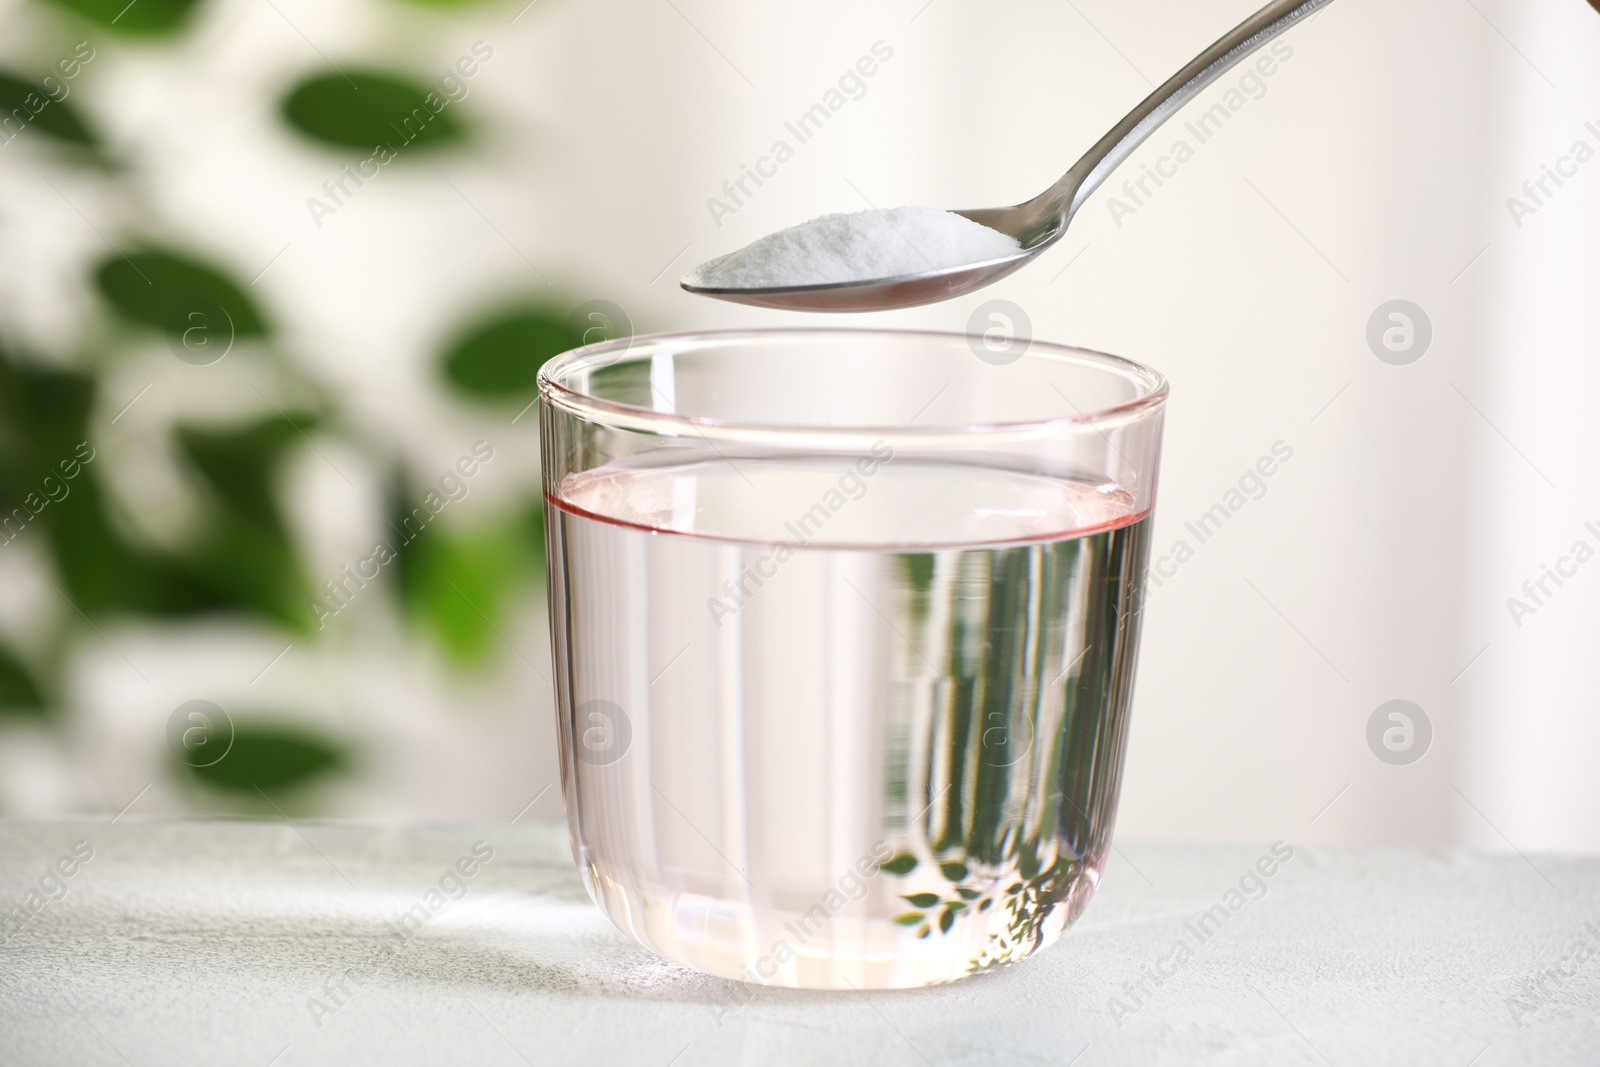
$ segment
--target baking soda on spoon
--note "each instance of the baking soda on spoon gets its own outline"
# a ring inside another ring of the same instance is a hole
[[[712,289],[757,289],[833,284],[914,275],[1012,256],[1022,247],[1017,239],[948,211],[924,207],[911,206],[890,209],[831,214],[767,235],[738,251],[703,264],[684,278],[685,284]]]

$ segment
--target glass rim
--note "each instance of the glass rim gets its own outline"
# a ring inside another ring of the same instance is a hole
[[[925,338],[943,343],[970,343],[971,335],[949,331],[862,327],[781,327],[653,333],[599,342],[564,352],[548,360],[536,375],[539,399],[570,414],[602,424],[650,432],[657,427],[689,427],[702,436],[707,431],[720,438],[789,438],[857,436],[903,440],[1006,434],[1039,435],[1055,430],[1103,429],[1109,424],[1128,422],[1161,410],[1169,396],[1169,383],[1163,374],[1131,359],[1080,346],[1030,339],[1021,359],[1039,358],[1090,365],[1142,387],[1139,395],[1121,403],[1057,417],[1007,422],[914,425],[910,423],[845,425],[812,423],[776,423],[722,419],[644,407],[601,398],[572,388],[559,379],[587,362],[597,367],[613,365],[638,346],[681,345],[685,351],[780,339],[814,340],[851,335],[870,338]]]

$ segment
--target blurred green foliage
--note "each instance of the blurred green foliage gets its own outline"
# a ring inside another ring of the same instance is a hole
[[[453,662],[465,668],[484,664],[498,648],[508,647],[515,655],[523,656],[504,631],[519,585],[543,571],[543,514],[541,501],[521,515],[513,515],[463,531],[426,527],[398,549],[399,586],[406,612],[415,625],[430,634]],[[394,518],[394,527],[408,534],[413,528],[420,505],[402,502]]]
[[[139,235],[102,234],[117,251],[96,262],[83,281],[102,298],[103,319],[141,328],[87,330],[90,348],[65,365],[0,348],[0,523],[0,553],[21,537],[44,557],[43,576],[65,602],[59,626],[25,656],[0,643],[0,714],[34,716],[54,728],[52,695],[68,689],[59,678],[75,641],[101,641],[111,621],[136,620],[148,625],[224,616],[264,624],[298,641],[320,641],[324,627],[344,624],[343,612],[316,608],[327,575],[312,574],[285,509],[282,481],[288,464],[319,435],[335,435],[381,468],[394,464],[395,446],[346,419],[336,398],[298,367],[272,325],[292,316],[288,309],[271,308],[218,257],[171,244]],[[426,522],[403,526],[433,485],[401,476],[391,490],[396,561],[381,572],[394,597],[365,596],[359,611],[396,609],[459,670],[481,670],[526,654],[512,644],[514,616],[543,573],[542,497],[537,486],[488,517],[463,509],[423,511]],[[229,419],[186,417],[164,427],[195,494],[199,519],[174,541],[147,543],[123,509],[145,506],[112,481],[113,471],[96,449],[117,447],[105,430],[104,410],[129,398],[103,396],[102,375],[123,360],[150,358],[150,330],[159,331],[188,375],[200,375],[244,341],[273,367],[271,394],[301,398],[294,403],[267,400],[255,414]],[[305,75],[278,102],[286,126],[321,146],[372,152],[471,147],[468,104],[441,98],[427,78],[368,66]],[[556,303],[524,301],[462,324],[439,357],[439,372],[460,396],[500,420],[504,402],[531,398],[538,369],[549,357],[583,342]],[[258,713],[237,729],[229,755],[208,768],[173,761],[174,773],[247,811],[256,790],[290,790],[350,773],[359,766],[354,741],[325,736],[284,715]],[[106,166],[102,136],[83,114],[108,113],[80,102],[97,83],[74,83],[73,97],[38,106],[42,86],[17,73],[0,71],[0,111],[24,108],[40,136],[90,151],[57,153],[39,166],[81,166],[115,198],[135,202],[142,196],[137,161],[122,170]],[[192,0],[39,0],[127,39],[177,36],[197,23],[202,4]],[[477,0],[410,0],[442,9]]]
[[[121,611],[158,616],[184,616],[227,607],[226,600],[205,585],[184,558],[131,545],[112,521],[99,473],[86,468],[63,503],[51,505],[44,515],[55,563],[73,607],[90,619]]]
[[[0,645],[0,715],[22,711],[37,714],[44,711],[44,700],[38,684],[26,666],[9,650]]]
[[[264,319],[244,290],[219,269],[195,258],[167,250],[149,250],[125,256],[115,255],[104,260],[95,275],[99,291],[123,317],[162,330],[182,329],[190,312],[203,305],[221,306],[231,323],[233,337],[242,338],[260,337],[268,332]]]
[[[106,30],[126,36],[158,36],[176,33],[186,28],[200,0],[107,0],[48,0],[59,7],[72,12]]]
[[[293,128],[315,140],[341,148],[351,148],[370,153],[381,144],[392,150],[440,147],[464,139],[465,127],[447,107],[448,100],[436,91],[403,75],[369,69],[352,69],[342,73],[313,76],[297,84],[282,102],[282,115]],[[430,95],[438,110],[429,106]]]
[[[304,728],[266,719],[256,722],[246,722],[236,726],[231,747],[221,760],[208,766],[195,766],[175,761],[175,766],[214,788],[254,795],[256,788],[264,791],[302,787],[350,766],[351,758],[345,748]]]
[[[8,72],[0,71],[0,115],[10,116],[19,111],[33,115],[26,127],[71,144],[95,149],[100,143],[92,130],[68,99],[55,99],[38,83],[29,81]]]
[[[184,453],[197,469],[217,503],[209,532],[189,558],[196,573],[230,603],[278,622],[290,629],[309,633],[312,617],[307,608],[312,589],[289,538],[273,485],[280,465],[317,425],[312,416],[272,416],[255,423],[220,431],[184,426],[177,433]]]
[[[19,361],[0,350],[0,495],[5,504],[20,503],[27,494],[37,489],[45,476],[57,473],[59,460],[73,455],[79,443],[85,440],[88,418],[95,391],[94,380],[86,374],[43,367]]]
[[[504,308],[475,324],[448,346],[441,367],[446,380],[467,396],[486,401],[514,400],[525,403],[535,393],[538,371],[548,359],[585,343],[582,333],[570,324],[568,315],[549,303]]]
[[[96,386],[89,375],[40,367],[0,354],[0,502],[10,523],[4,533],[9,538],[24,535],[36,525],[43,528],[66,592],[81,611],[93,615],[118,606],[161,614],[198,606],[203,597],[157,559],[144,556],[127,546],[110,522],[91,449],[82,451],[88,439],[88,421]]]

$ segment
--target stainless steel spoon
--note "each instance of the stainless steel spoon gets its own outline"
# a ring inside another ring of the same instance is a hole
[[[698,286],[685,277],[681,284],[688,292],[751,305],[791,310],[825,312],[863,312],[909,307],[952,298],[979,289],[1017,270],[1061,238],[1079,208],[1130,154],[1196,95],[1250,54],[1332,0],[1274,0],[1210,47],[1150,95],[1084,155],[1061,179],[1039,196],[1012,207],[963,210],[953,212],[1018,239],[1022,249],[1009,257],[911,275],[840,283],[768,288],[725,288]]]

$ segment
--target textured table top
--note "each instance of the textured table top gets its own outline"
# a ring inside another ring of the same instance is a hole
[[[0,1064],[216,1064],[288,1067],[298,1064],[766,1064],[1295,1064],[1600,1064],[1600,857],[1496,856],[1448,851],[1299,848],[1267,878],[1250,874],[1271,846],[1119,845],[1097,899],[1060,944],[1021,965],[937,989],[865,994],[823,994],[756,988],[700,975],[654,957],[617,932],[586,898],[559,827],[387,827],[315,822],[123,822],[0,825]],[[432,917],[396,950],[390,923],[420,902]],[[473,850],[481,861],[470,880],[445,877]]]

